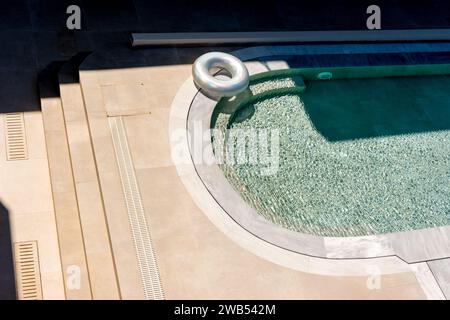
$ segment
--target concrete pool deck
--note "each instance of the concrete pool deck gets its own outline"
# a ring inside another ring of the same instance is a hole
[[[65,299],[57,232],[49,173],[46,145],[44,134],[42,116],[41,112],[27,112],[23,117],[25,132],[25,139],[27,147],[27,159],[7,161],[6,148],[6,131],[5,114],[0,114],[0,201],[7,210],[11,227],[11,243],[14,248],[21,244],[33,242],[37,243],[38,249],[38,261],[40,272],[40,280],[37,284],[38,297],[42,299]],[[23,298],[24,294],[19,282],[16,287],[19,298]],[[19,251],[14,251],[14,256],[17,260]],[[7,260],[6,256],[1,258]]]
[[[93,296],[83,298],[132,299],[144,299],[146,290],[158,298],[158,286],[166,299],[443,299],[443,293],[436,289],[436,282],[426,264],[417,264],[414,270],[405,263],[391,258],[384,262],[366,260],[360,264],[334,259],[320,259],[282,251],[262,241],[256,245],[251,235],[231,221],[227,214],[213,215],[218,205],[199,193],[191,193],[189,183],[199,190],[203,188],[191,164],[178,169],[172,160],[171,130],[180,125],[186,134],[187,111],[185,107],[190,95],[179,94],[180,87],[192,91],[190,80],[191,64],[176,63],[170,64],[150,63],[156,59],[178,60],[182,55],[200,55],[201,51],[177,49],[144,49],[139,50],[105,51],[91,54],[80,67],[80,84],[66,83],[61,91],[61,100],[65,118],[48,117],[43,120],[50,124],[63,123],[66,127],[67,141],[74,179],[78,210],[92,206],[99,210],[95,220],[79,217],[82,224],[90,226],[102,225],[110,240],[110,246],[96,246],[94,241],[84,241],[89,283]],[[70,247],[62,248],[61,238],[56,237],[58,229],[54,222],[45,225],[52,228],[53,241],[44,241],[17,224],[12,229],[13,236],[25,232],[28,240],[38,240],[39,246],[55,248],[59,241],[60,250],[51,253],[59,259],[52,261],[58,283],[42,277],[42,285],[48,288],[43,298],[64,297],[64,290],[75,299],[78,295],[62,280],[65,273],[60,261],[72,254]],[[141,239],[142,248],[136,240],[129,214],[141,217],[136,226],[146,229],[151,239]],[[104,256],[114,257],[111,278],[102,280],[100,271]],[[149,261],[142,258],[139,248],[153,251],[157,267],[149,271],[142,267]],[[20,211],[22,203],[5,198],[1,200],[10,210],[12,215]],[[128,195],[125,183],[124,172],[134,177],[137,185]],[[429,265],[437,279],[447,279],[445,267]],[[50,176],[47,172],[40,181],[47,182],[47,198],[51,205]],[[84,170],[79,161],[90,157],[94,166]],[[121,157],[128,152],[131,160],[125,169],[121,168]],[[183,108],[179,114],[171,108],[173,100],[182,102]],[[47,152],[61,152],[61,148],[46,141]],[[86,194],[76,186],[87,182],[93,185]],[[7,188],[21,188],[24,182],[11,180]],[[140,212],[130,211],[130,203],[142,203]],[[40,121],[35,137],[44,137],[44,127]],[[351,268],[354,272],[336,274],[335,269]],[[369,284],[379,275],[380,287],[374,288]],[[101,197],[87,197],[93,194],[98,183]],[[82,236],[91,236],[90,228],[82,228]],[[41,269],[49,258],[40,256]],[[33,224],[35,219],[28,215],[26,223]],[[118,153],[117,140],[125,150]],[[123,123],[116,128],[110,121]],[[36,145],[31,136],[28,146]],[[77,103],[63,105],[65,100]],[[2,168],[9,164],[1,161]],[[53,207],[49,214],[54,217]],[[45,155],[43,159],[53,161]],[[99,219],[104,213],[104,220]]]
[[[113,86],[118,98],[112,110],[113,104],[104,106],[98,105],[98,108],[105,108],[106,113],[123,116],[137,177],[148,219],[151,223],[152,238],[160,272],[162,284],[166,298],[294,298],[320,296],[324,298],[333,296],[342,284],[343,279],[324,278],[322,289],[308,287],[323,277],[296,272],[265,261],[245,251],[231,241],[211,224],[197,207],[185,189],[170,158],[170,150],[168,126],[171,99],[180,85],[190,75],[190,65],[167,67],[143,68],[124,71],[119,70],[109,71],[81,72],[82,83],[98,81],[94,87],[83,87],[84,92],[100,91],[107,86]],[[119,100],[126,95],[132,98],[129,94],[131,85],[142,98],[160,96],[153,103],[148,100],[148,110],[135,112],[128,109],[143,103],[129,99]],[[352,278],[351,292],[359,286],[365,287],[366,276]],[[155,79],[170,79],[170,82],[154,83]],[[257,275],[251,277],[253,270],[260,270]],[[98,145],[97,153],[106,147]],[[297,283],[309,283],[306,287]],[[373,291],[367,290],[366,294],[371,295]],[[163,92],[156,93],[162,86]],[[85,102],[89,109],[89,101]]]
[[[190,75],[190,65],[143,67],[128,69],[81,71],[80,75],[87,110],[92,109],[92,120],[96,122],[107,117],[122,117],[147,218],[149,222],[153,246],[158,264],[162,287],[166,298],[295,298],[320,297],[324,298],[339,297],[382,295],[391,296],[393,289],[370,290],[366,285],[368,275],[363,272],[356,276],[323,276],[320,269],[314,270],[314,266],[308,269],[311,273],[297,271],[266,261],[235,244],[209,221],[186,190],[172,161],[169,134],[169,119],[171,102],[179,87]],[[108,142],[106,126],[102,133],[102,143],[96,143],[96,130],[90,120],[94,152],[100,155],[104,166],[108,163],[113,167],[114,156]],[[397,273],[381,275],[383,279],[416,279],[410,268],[399,268]],[[84,65],[102,60],[100,54],[88,58]],[[100,183],[103,190],[112,187],[102,182],[102,176],[100,172]],[[294,264],[311,264],[310,258],[303,261],[297,260]],[[349,289],[338,293],[348,281]],[[263,270],[251,278],[252,270]],[[404,291],[417,290],[421,286],[414,280],[416,288]],[[321,289],[315,285],[316,280],[323,284]],[[118,175],[117,170],[111,170],[110,175]],[[107,97],[105,93],[115,93]],[[85,69],[94,69],[92,65]],[[136,60],[141,53],[137,52]],[[129,60],[134,56],[130,53]]]
[[[395,256],[408,263],[415,263],[450,258],[450,226],[445,226],[416,230],[374,235],[354,237],[325,237],[306,234],[285,229],[267,221],[244,201],[227,180],[215,162],[211,143],[205,143],[201,140],[196,139],[199,126],[205,130],[210,126],[212,114],[217,102],[196,91],[196,88],[191,85],[192,81],[188,80],[178,94],[183,98],[176,99],[173,105],[173,111],[177,110],[181,113],[183,109],[183,99],[187,108],[187,130],[190,137],[185,139],[189,144],[189,152],[192,156],[196,172],[208,191],[202,198],[207,198],[209,192],[216,202],[240,225],[249,232],[262,239],[282,248],[315,257],[342,259],[360,259],[380,257]],[[284,69],[289,69],[289,66],[281,61],[268,61],[264,62],[252,61],[246,63],[250,74],[253,75],[269,71]],[[285,52],[290,52],[284,47],[261,47],[259,52],[250,59],[257,59],[261,57],[267,57],[266,52],[270,50],[274,56],[283,56]],[[202,143],[201,148],[203,152],[200,160],[196,152],[199,148],[198,143]],[[188,159],[180,159],[180,164],[184,166],[188,163]],[[237,57],[241,56],[242,49],[234,52]],[[174,150],[180,142],[174,141]],[[174,112],[173,117],[181,117]],[[209,155],[212,159],[203,159]]]

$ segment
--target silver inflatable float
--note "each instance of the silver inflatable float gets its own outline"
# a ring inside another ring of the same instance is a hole
[[[197,58],[193,65],[192,71],[193,75],[193,79],[197,87],[203,90],[208,96],[216,98],[225,97],[232,97],[245,90],[249,84],[249,74],[245,65],[237,58],[229,54],[218,52],[209,52]],[[224,68],[231,78],[221,78],[213,76],[210,72],[214,68]]]

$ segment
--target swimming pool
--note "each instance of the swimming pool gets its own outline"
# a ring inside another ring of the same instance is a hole
[[[268,220],[291,230],[322,236],[357,236],[413,230],[446,225],[450,223],[450,90],[450,65],[445,64],[429,65],[400,65],[367,67],[299,68],[257,74],[251,78],[250,91],[231,100],[223,99],[218,102],[212,117],[211,127],[217,129],[213,137],[215,150],[225,150],[225,156],[238,148],[235,132],[261,131],[276,132],[278,136],[277,170],[271,174],[260,174],[267,164],[256,162],[223,161],[220,166],[225,176],[242,198]]]

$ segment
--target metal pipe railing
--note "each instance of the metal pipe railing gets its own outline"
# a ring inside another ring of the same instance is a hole
[[[370,30],[336,31],[285,31],[263,32],[203,32],[181,33],[132,33],[132,46],[165,45],[194,45],[217,44],[261,43],[284,43],[307,42],[362,42],[385,41],[445,41],[450,40],[450,29],[409,29],[405,30]]]

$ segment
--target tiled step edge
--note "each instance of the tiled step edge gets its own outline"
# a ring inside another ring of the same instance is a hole
[[[43,120],[53,199],[62,267],[65,286],[66,299],[91,299],[92,297],[82,232],[74,183],[70,156],[58,84],[57,74],[64,62],[57,61],[52,63],[38,75],[38,83]]]

